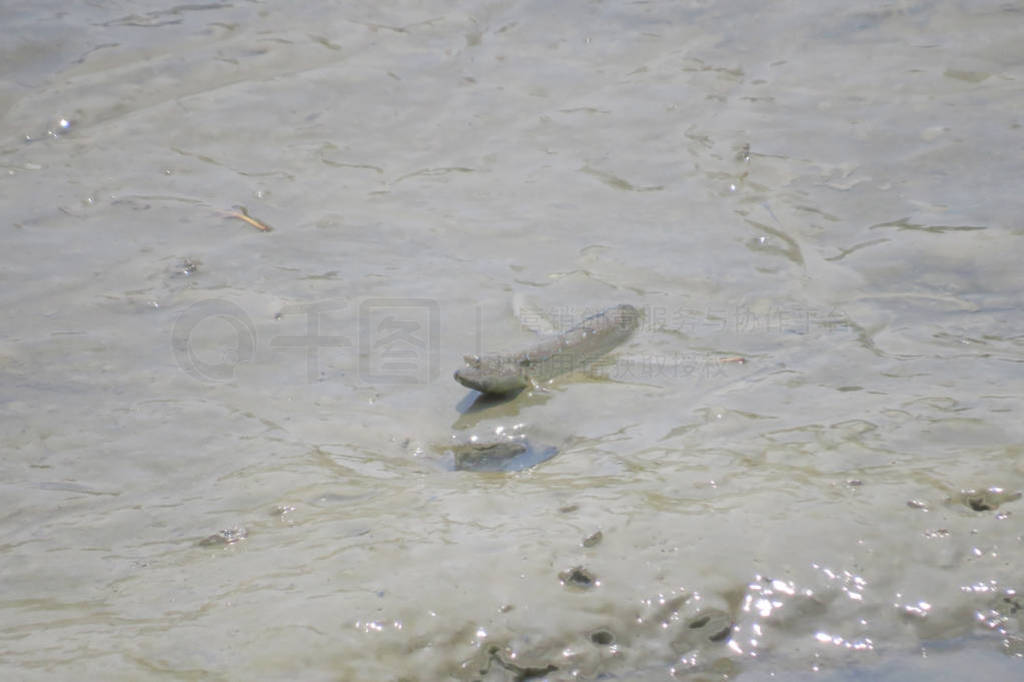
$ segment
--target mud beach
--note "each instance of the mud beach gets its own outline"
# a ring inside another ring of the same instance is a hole
[[[1020,261],[1024,83],[1019,4],[944,0],[849,2],[376,2],[58,3],[45,0],[0,8],[0,198],[3,238],[0,349],[0,680],[642,680],[851,680],[1020,679],[1023,653],[1024,363]],[[529,350],[622,303],[644,312],[634,331],[582,371],[539,377]],[[475,368],[465,357],[526,359],[513,396],[487,397],[452,379]]]

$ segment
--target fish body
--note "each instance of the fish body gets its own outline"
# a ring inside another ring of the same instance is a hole
[[[558,376],[582,370],[627,340],[639,324],[641,312],[631,304],[621,304],[589,317],[567,331],[516,353],[479,356],[465,355],[466,366],[456,371],[453,378],[463,385],[486,394],[499,395],[513,394],[529,386],[545,383]]]

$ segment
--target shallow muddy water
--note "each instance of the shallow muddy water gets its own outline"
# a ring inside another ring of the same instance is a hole
[[[271,1],[189,4],[145,2],[9,3],[0,11],[0,203],[3,209],[0,465],[0,676],[6,679],[594,680],[942,679],[1019,677],[1023,652],[1024,337],[1020,270],[1024,5],[1012,2],[508,2],[290,3]],[[644,310],[641,328],[607,363],[508,400],[483,403],[451,378],[466,353],[513,351],[619,302]],[[455,471],[452,443],[525,436],[540,455],[513,470]]]

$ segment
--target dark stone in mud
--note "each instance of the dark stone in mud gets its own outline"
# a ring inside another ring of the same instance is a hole
[[[673,642],[673,646],[677,652],[684,652],[700,647],[704,641],[708,642],[717,643],[727,640],[732,631],[733,623],[728,613],[715,609],[706,609],[695,614],[686,624],[686,630],[678,634]]]
[[[703,627],[710,621],[710,616],[706,615],[703,615],[691,621],[688,625],[689,628],[694,629]]]
[[[603,538],[603,533],[599,530],[594,533],[586,538],[581,542],[582,546],[586,548],[590,548],[595,546],[600,543]]]
[[[732,629],[731,625],[723,627],[719,632],[717,632],[709,635],[708,637],[709,641],[713,642],[717,642],[724,641],[729,635]]]
[[[590,572],[581,566],[577,566],[562,572],[559,575],[560,580],[564,586],[579,589],[587,590],[600,585],[599,580]]]
[[[590,635],[590,640],[595,644],[601,646],[608,646],[613,644],[615,640],[614,635],[608,630],[601,629],[593,632]]]

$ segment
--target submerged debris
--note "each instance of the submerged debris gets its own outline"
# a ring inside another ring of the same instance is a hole
[[[202,262],[197,259],[186,258],[178,265],[177,270],[185,276],[190,276],[199,270]]]
[[[456,470],[479,470],[483,467],[500,465],[503,461],[511,459],[527,451],[527,445],[521,441],[502,441],[490,443],[471,443],[452,446],[451,450],[454,456]]]
[[[246,208],[243,206],[236,206],[234,211],[226,213],[225,217],[241,220],[263,232],[268,232],[273,231],[271,227],[265,223],[249,215]]]
[[[484,442],[473,441],[468,443],[448,445],[444,449],[452,453],[454,460],[454,469],[458,471],[497,472],[508,472],[524,470],[550,459],[558,453],[558,448],[551,446],[535,446],[524,438],[514,438],[512,439]]]
[[[216,546],[224,546],[233,544],[246,539],[248,532],[244,527],[235,527],[222,530],[199,541],[198,545],[203,547]]]

